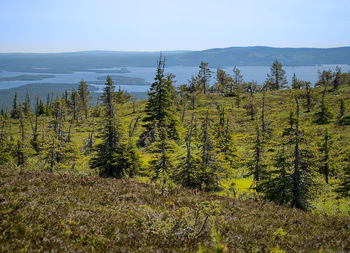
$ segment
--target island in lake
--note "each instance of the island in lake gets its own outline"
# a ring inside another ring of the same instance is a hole
[[[143,78],[129,77],[122,76],[118,75],[110,75],[110,76],[114,82],[115,85],[150,85],[150,83],[146,82]],[[102,82],[94,82],[92,83],[99,84],[104,84],[107,77],[108,76],[100,76],[96,79]]]
[[[117,69],[92,69],[87,71],[91,72],[89,71],[93,72],[98,73],[109,73],[113,74],[112,73],[116,74],[121,73],[130,73],[132,72],[128,69],[124,67],[123,68]]]
[[[20,76],[6,77],[0,78],[0,82],[7,81],[36,81],[43,80],[49,78],[54,78],[57,76],[53,75],[18,75]]]

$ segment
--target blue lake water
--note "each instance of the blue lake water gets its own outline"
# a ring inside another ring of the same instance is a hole
[[[77,83],[83,79],[92,82],[97,81],[98,76],[104,76],[108,74],[90,72],[75,72],[71,74],[50,74],[57,76],[54,78],[49,78],[38,81],[6,81],[0,82],[0,89],[7,89],[20,86],[31,83]],[[334,71],[337,65],[323,65],[319,66],[294,66],[296,67],[287,66],[283,67],[286,72],[288,82],[291,83],[293,74],[295,73],[299,79],[315,83],[318,79],[318,71],[326,70],[330,69]],[[266,80],[266,76],[270,70],[270,66],[238,66],[242,74],[245,81],[257,81],[260,85]],[[176,85],[180,85],[187,82],[192,75],[197,75],[199,69],[198,67],[176,66],[166,68],[166,72],[175,74],[176,78]],[[128,67],[129,73],[125,73],[111,74],[113,75],[117,75],[129,77],[139,77],[144,79],[149,83],[153,82],[153,77],[154,79],[156,69],[149,67]],[[149,86],[145,85],[124,85],[121,83],[116,83],[117,87],[118,85],[130,92],[143,92],[148,90]],[[0,74],[0,78],[7,77],[12,77],[22,75],[34,74],[38,75],[38,73],[11,72],[3,71]],[[229,67],[222,67],[226,72],[232,75],[233,73],[233,66]],[[338,65],[345,72],[350,71],[350,65]],[[215,83],[215,75],[216,69],[211,69],[212,73],[211,83]],[[93,85],[97,87],[102,87],[102,85]],[[119,68],[110,68],[114,70]]]

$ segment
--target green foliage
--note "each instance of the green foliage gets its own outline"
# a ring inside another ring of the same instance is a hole
[[[123,104],[129,101],[131,97],[131,95],[126,91],[122,90],[120,86],[119,87],[117,92],[115,92],[114,99],[117,104]]]
[[[225,94],[227,96],[232,94],[233,95],[234,88],[233,83],[233,79],[223,70],[219,68],[218,67],[216,79],[217,81],[212,88],[212,90],[221,94]]]
[[[17,92],[16,92],[13,99],[13,104],[12,109],[10,114],[12,119],[18,119],[19,117],[19,113],[20,107],[19,109],[20,105],[18,103],[18,96]]]
[[[102,142],[94,147],[97,153],[96,156],[91,158],[90,163],[90,168],[99,168],[99,175],[103,177],[110,177],[121,178],[127,176],[135,176],[140,167],[139,156],[137,151],[131,140],[125,144],[125,142],[120,119],[116,119],[115,114],[114,102],[115,94],[113,82],[109,75],[106,80],[103,97],[104,103],[104,118],[103,116],[104,130],[102,136]]]
[[[277,90],[285,88],[285,86],[287,83],[285,75],[285,71],[282,67],[282,64],[276,60],[275,60],[272,65],[270,70],[270,74],[268,74],[266,84],[265,82],[265,87],[270,90]]]
[[[1,135],[3,136],[0,136],[0,165],[7,164],[11,164],[11,163],[13,160],[13,156],[15,152],[14,144],[7,140],[5,136]]]
[[[350,196],[350,160],[350,156],[345,160],[347,160],[347,164],[345,168],[344,166],[344,169],[341,182],[338,187],[337,186],[336,192],[340,194],[341,196],[349,198]]]
[[[330,123],[332,118],[333,118],[333,114],[330,110],[327,104],[324,99],[325,94],[325,90],[323,93],[323,97],[321,101],[320,107],[318,112],[315,113],[315,118],[314,122],[317,124],[321,125],[325,124],[329,124]]]
[[[90,92],[89,92],[87,83],[83,80],[79,83],[78,90],[78,92],[80,100],[80,106],[82,109],[84,113],[85,119],[89,118],[88,117],[89,107],[89,102],[90,98],[89,96]],[[67,103],[67,100],[66,101]],[[73,100],[72,101],[73,103]]]
[[[286,148],[283,146],[279,151],[279,152],[274,159],[274,168],[265,173],[265,177],[262,180],[258,182],[256,187],[257,191],[264,194],[263,197],[264,199],[272,201],[280,205],[290,206],[293,198],[292,187],[293,189],[293,184],[291,168],[293,164],[290,156],[286,155]]]
[[[164,71],[165,64],[165,60],[161,55],[158,62],[157,71],[155,78],[155,82],[151,84],[145,109],[147,116],[143,119],[145,130],[142,134],[138,143],[141,146],[148,146],[157,140],[156,137],[156,128],[164,128],[169,138],[175,140],[179,139],[179,134],[178,130],[179,126],[179,122],[175,114],[173,103],[171,96],[172,79],[165,76]]]
[[[200,65],[199,66],[200,69],[198,74],[198,78],[199,86],[201,90],[204,94],[206,94],[209,86],[209,81],[211,77],[211,72],[208,66],[209,66],[209,64],[205,62],[201,61]]]

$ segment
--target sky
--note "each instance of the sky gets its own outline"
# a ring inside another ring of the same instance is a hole
[[[318,47],[322,48],[346,46],[350,46],[350,0],[167,0],[1,0],[0,6],[0,52],[65,52],[92,50],[138,51],[195,50],[241,46],[303,47]]]

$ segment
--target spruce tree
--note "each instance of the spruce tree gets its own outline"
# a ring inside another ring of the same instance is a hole
[[[247,116],[248,115],[250,116],[250,120],[252,120],[253,121],[256,114],[257,113],[256,108],[254,97],[251,94],[248,99],[248,103],[245,105],[244,106],[245,110],[246,109]]]
[[[329,181],[329,179],[330,167],[329,169],[330,163],[330,136],[328,132],[328,128],[326,126],[323,142],[320,148],[320,152],[324,153],[323,154],[323,158],[321,160],[322,167],[321,168],[321,172],[325,177],[325,181],[328,185]]]
[[[98,168],[100,177],[108,177],[121,178],[127,176],[134,176],[139,168],[140,163],[138,154],[133,144],[125,141],[120,118],[116,118],[114,105],[115,87],[110,76],[108,76],[106,80],[103,97],[104,111],[103,123],[104,123],[103,131],[101,135],[102,139],[102,143],[98,144],[95,149],[96,151],[96,156],[90,159],[90,168]]]
[[[262,139],[261,132],[258,126],[256,128],[256,134],[255,143],[253,149],[253,158],[249,163],[249,167],[250,171],[249,175],[253,175],[255,183],[257,184],[264,176],[266,168],[266,165],[264,161],[264,155],[263,157],[264,147],[264,143]]]
[[[195,109],[196,103],[196,99],[200,90],[199,84],[198,77],[194,77],[192,76],[190,80],[188,82],[188,90],[191,102],[191,105],[192,109]]]
[[[179,121],[176,116],[173,102],[171,98],[171,91],[173,84],[171,79],[168,79],[164,73],[165,61],[161,54],[157,67],[157,72],[155,78],[155,82],[151,84],[150,90],[148,93],[148,98],[145,110],[147,116],[143,119],[145,130],[140,137],[139,144],[141,146],[148,146],[157,140],[156,135],[156,129],[161,127],[159,124],[163,124],[162,127],[164,127],[167,134],[168,138],[175,140],[179,139],[178,126],[179,128]]]
[[[284,132],[280,146],[280,148],[275,156],[272,169],[265,172],[265,176],[257,184],[256,190],[263,194],[263,198],[285,206],[294,207],[299,209],[306,210],[310,207],[310,200],[312,199],[316,185],[315,180],[315,176],[313,172],[314,162],[315,158],[311,150],[307,148],[308,144],[306,139],[300,129],[300,112],[298,99],[296,98],[297,107],[295,120],[290,120],[290,125]]]
[[[318,86],[324,87],[325,88],[329,85],[331,84],[334,74],[333,73],[331,70],[326,71],[326,70],[321,71],[323,72],[318,71],[319,80],[315,83],[315,87]]]
[[[209,87],[209,81],[211,77],[211,72],[208,66],[208,63],[201,61],[199,68],[200,68],[198,75],[198,81],[202,90],[203,93],[206,94]]]
[[[232,94],[236,89],[236,97],[237,95],[237,91],[240,90],[241,86],[243,83],[243,76],[240,71],[236,66],[234,66],[233,73],[233,80],[232,84],[230,88],[230,93]]]
[[[51,109],[52,105],[50,104],[52,104],[50,98],[50,93],[48,93],[47,96],[46,101],[45,112],[46,116],[50,116],[52,111]]]
[[[4,164],[9,163],[13,160],[13,156],[15,151],[14,149],[14,145],[8,138],[8,133],[6,132],[8,128],[7,127],[7,123],[6,119],[2,114],[0,117],[1,126],[0,137],[0,165]]]
[[[347,161],[348,161],[347,165],[344,169],[344,174],[343,174],[341,179],[341,183],[337,186],[336,191],[339,195],[343,197],[348,198],[350,197],[350,158],[349,156]]]
[[[334,80],[332,81],[333,89],[333,90],[337,90],[342,83],[342,74],[341,70],[337,65],[336,69],[336,73],[334,75]]]
[[[123,104],[129,101],[131,97],[129,93],[126,91],[121,89],[120,85],[118,89],[115,93],[114,99],[117,104]]]
[[[338,118],[340,119],[344,116],[346,108],[345,107],[344,99],[342,98],[340,101],[339,115]]]
[[[79,95],[77,91],[73,88],[71,94],[71,109],[73,117],[74,120],[77,121],[79,117],[80,108],[79,101]]]
[[[33,148],[36,152],[38,154],[40,150],[39,146],[39,142],[38,137],[39,139],[38,124],[38,119],[40,111],[39,97],[37,95],[36,98],[36,102],[34,110],[34,123],[32,117],[30,117],[30,122],[32,130],[32,134],[33,136],[30,142]]]
[[[209,111],[207,111],[204,119],[202,123],[201,130],[200,156],[201,160],[200,169],[200,175],[201,189],[207,191],[214,191],[219,189],[219,179],[223,168],[220,160],[217,154],[217,150],[216,150],[214,141],[212,136],[209,117]]]
[[[330,123],[332,118],[333,118],[333,115],[328,106],[325,100],[326,89],[326,85],[323,90],[322,97],[322,98],[319,111],[315,113],[315,118],[314,122],[319,125],[328,124]]]
[[[10,114],[12,119],[18,119],[19,117],[19,113],[20,109],[18,103],[18,94],[16,91],[14,96],[12,109]]]
[[[27,90],[26,93],[25,98],[23,111],[25,115],[26,116],[30,116],[28,115],[32,112],[31,111],[30,99],[29,94]]]
[[[313,188],[315,187],[313,171],[312,170],[313,160],[312,162],[313,156],[312,152],[305,147],[304,149],[300,149],[301,143],[306,140],[303,139],[303,135],[299,128],[300,120],[300,111],[299,102],[298,98],[295,98],[296,104],[296,124],[294,134],[292,137],[292,140],[294,144],[293,165],[292,180],[293,184],[292,193],[291,207],[293,207],[304,210],[308,209],[310,204],[310,200],[313,194]]]
[[[185,142],[186,146],[186,153],[181,159],[181,161],[178,167],[179,168],[177,173],[175,176],[175,180],[180,184],[185,187],[196,188],[200,189],[202,184],[201,185],[200,177],[201,173],[200,172],[200,167],[201,161],[195,149],[196,146],[193,143],[194,139],[193,136],[193,132],[195,124],[195,119],[193,113]]]
[[[89,111],[89,102],[90,98],[89,96],[90,92],[89,92],[87,83],[83,80],[81,81],[80,82],[78,88],[78,92],[80,100],[80,106],[84,112],[85,120],[87,120]]]
[[[174,170],[175,166],[175,161],[173,153],[174,153],[176,145],[175,142],[168,137],[167,128],[165,122],[159,122],[159,124],[155,124],[159,127],[156,129],[156,133],[158,136],[157,141],[152,144],[151,149],[152,153],[154,154],[152,159],[149,164],[150,171],[152,172],[152,180],[161,179],[162,184],[161,191],[162,196],[165,191],[166,184]]]
[[[121,131],[119,123],[117,125],[115,114],[115,110],[113,102],[113,96],[115,87],[112,80],[110,76],[107,76],[103,96],[103,101],[105,109],[104,118],[104,129],[102,134],[102,138],[103,142],[96,147],[97,155],[91,159],[90,164],[90,168],[99,168],[99,175],[105,177],[112,177],[121,178],[123,175],[123,171],[115,165],[115,154],[117,146],[121,141]],[[73,104],[73,98],[72,101]]]
[[[217,82],[215,83],[214,88],[215,91],[221,94],[226,94],[224,95],[229,96],[233,95],[233,82],[232,77],[231,77],[223,70],[219,68],[218,67],[216,74],[216,78]],[[231,91],[232,89],[232,93]]]
[[[300,89],[301,87],[300,88],[300,83],[297,77],[296,76],[295,72],[293,75],[292,82],[292,88],[295,89]]]
[[[282,67],[282,64],[276,60],[275,60],[272,65],[270,69],[270,74],[267,75],[267,85],[270,90],[278,90],[284,88],[287,83],[285,75],[285,71]]]
[[[312,83],[308,82],[305,82],[305,86],[306,94],[305,93],[306,100],[306,104],[307,112],[310,112],[311,107],[311,103],[312,97],[310,84]]]
[[[216,132],[215,136],[216,140],[216,146],[218,150],[221,154],[223,158],[223,162],[224,160],[231,168],[235,167],[238,158],[237,149],[234,143],[232,127],[231,129],[229,118],[225,118],[225,112],[223,108],[220,112],[219,122],[216,125]]]
[[[262,193],[264,199],[272,201],[280,205],[284,205],[288,206],[293,198],[292,191],[293,182],[290,167],[291,169],[292,163],[291,158],[288,154],[286,150],[286,145],[282,143],[282,148],[279,149],[273,160],[273,168],[266,172],[266,177],[259,181],[256,188],[257,192]]]

